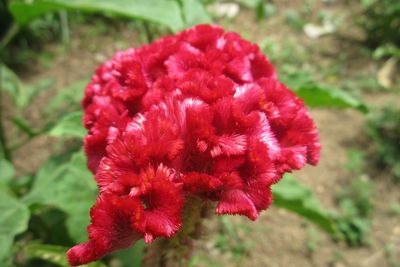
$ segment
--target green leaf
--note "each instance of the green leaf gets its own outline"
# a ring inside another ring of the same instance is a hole
[[[321,227],[322,229],[331,234],[336,234],[336,229],[333,220],[329,214],[321,210],[318,202],[311,190],[297,182],[293,177],[289,175],[285,175],[283,179],[279,183],[275,184],[272,188],[274,200],[274,205],[291,211],[303,217],[313,223]]]
[[[269,3],[264,3],[262,0],[257,6],[255,9],[256,17],[259,20],[266,18],[268,18],[276,14],[276,8],[273,4]]]
[[[44,244],[36,243],[31,243],[25,246],[24,246],[23,250],[28,258],[35,259],[41,259],[57,265],[63,267],[69,267],[69,265],[66,257],[66,253],[69,248],[60,246]],[[87,267],[106,267],[106,265],[101,262],[95,262],[90,264],[84,265],[80,266]]]
[[[145,245],[143,240],[139,240],[134,246],[117,252],[113,254],[116,260],[120,262],[120,265],[117,266],[127,266],[125,267],[134,266],[141,266],[142,259],[144,255],[144,251]]]
[[[335,88],[331,88],[315,85],[313,86],[296,88],[294,90],[299,97],[303,99],[308,106],[313,107],[324,107],[347,108],[354,108],[359,110],[365,113],[369,111],[365,104],[362,103],[358,100],[349,94],[344,91]]]
[[[15,236],[23,232],[27,229],[29,217],[29,209],[24,204],[14,197],[4,191],[0,190],[0,252],[0,263],[6,262],[11,255],[10,251],[12,246],[13,241]]]
[[[31,205],[39,203],[44,203],[54,194],[52,190],[47,190],[56,184],[61,178],[67,170],[68,166],[67,164],[61,164],[58,160],[54,159],[50,159],[44,164],[36,174],[32,188],[30,192],[22,198],[23,202],[27,204],[27,205]]]
[[[86,159],[82,150],[74,154],[68,162],[60,165],[56,160],[49,160],[40,170],[35,180],[32,190],[23,200],[30,205],[37,204],[41,204],[54,206],[65,212],[68,216],[66,223],[70,235],[76,242],[84,242],[87,238],[86,227],[90,222],[89,212],[90,208],[94,203],[98,193],[96,184],[93,179],[93,175],[89,171],[86,166]]]
[[[365,113],[368,112],[367,106],[359,100],[348,93],[339,89],[330,86],[326,86],[318,83],[314,81],[308,73],[300,72],[295,72],[287,75],[281,79],[284,83],[296,93],[299,97],[303,99],[306,104],[311,107],[321,107],[344,108],[354,108],[359,110]]]
[[[0,159],[0,183],[7,183],[13,179],[15,174],[15,170],[13,165],[9,161],[2,159]]]
[[[33,129],[25,119],[21,117],[14,117],[12,120],[12,121],[17,128],[19,128],[19,129],[30,137],[32,137],[36,135],[36,133],[35,129]]]
[[[238,0],[234,1],[237,2],[242,5],[248,8],[256,8],[259,4],[265,2],[262,0]]]
[[[185,27],[189,27],[193,26],[197,24],[207,23],[211,23],[212,21],[210,17],[205,9],[204,5],[202,4],[200,0],[182,0],[182,10],[185,20]]]
[[[84,90],[89,81],[89,78],[85,78],[68,86],[64,88],[54,96],[46,107],[45,112],[47,114],[51,114],[56,111],[70,109],[71,107],[77,109],[79,108],[80,101],[82,100],[84,94]]]
[[[179,5],[176,1],[166,0],[112,0],[114,1],[106,0],[34,0],[30,1],[12,1],[9,5],[9,9],[14,17],[15,21],[20,25],[26,24],[34,18],[49,12],[56,11],[62,9],[85,12],[90,12],[105,13],[113,15],[123,16],[128,18],[137,19],[158,23],[165,26],[174,31],[181,30],[184,26]]]
[[[84,137],[87,131],[86,130],[83,126],[82,123],[82,118],[83,114],[81,111],[77,111],[69,114],[61,118],[59,122],[51,129],[49,133],[51,136],[60,137],[75,137],[81,139]]]
[[[13,71],[2,64],[0,64],[0,89],[8,93],[11,97],[14,103],[17,107],[21,109],[27,106],[32,100],[41,90],[48,89],[53,82],[52,80],[41,80],[38,84],[31,86],[24,84]]]

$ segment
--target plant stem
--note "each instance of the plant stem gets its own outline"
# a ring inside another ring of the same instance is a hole
[[[207,217],[210,209],[210,204],[201,199],[192,197],[188,199],[184,207],[182,219],[182,228],[173,238],[167,239],[160,239],[147,246],[144,258],[143,257],[142,267],[188,267],[193,251],[194,246],[193,241],[201,237],[202,220]]]
[[[0,50],[1,50],[7,46],[7,45],[13,38],[18,32],[19,30],[19,28],[17,24],[13,23],[5,35],[0,42]]]
[[[153,41],[154,37],[150,29],[150,27],[148,23],[147,22],[143,22],[143,27],[146,35],[147,43],[151,43]]]
[[[70,44],[70,33],[68,19],[68,13],[65,11],[59,11],[59,15],[61,28],[61,37],[63,45],[66,46]]]
[[[1,151],[3,155],[1,156],[3,157],[7,160],[11,162],[12,160],[12,156],[11,152],[8,147],[3,122],[3,114],[2,112],[3,108],[2,101],[3,103],[2,90],[2,83],[3,77],[2,68],[0,65],[0,145]]]

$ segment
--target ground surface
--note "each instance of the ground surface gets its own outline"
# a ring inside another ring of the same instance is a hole
[[[263,213],[257,222],[250,222],[246,218],[236,217],[230,218],[237,230],[241,245],[235,250],[218,248],[220,224],[216,218],[208,225],[212,232],[207,239],[196,244],[200,247],[198,266],[247,266],[251,267],[328,266],[394,267],[400,265],[400,217],[390,213],[390,203],[400,202],[400,186],[393,183],[384,171],[375,171],[373,175],[366,173],[373,182],[375,211],[373,211],[369,245],[359,248],[349,248],[343,243],[336,243],[327,235],[297,216],[284,210],[273,207]],[[323,12],[340,17],[339,34],[323,37],[316,40],[309,40],[302,31],[294,30],[285,20],[286,11],[304,9],[304,1],[277,1],[277,14],[266,21],[256,23],[252,11],[244,10],[234,20],[221,22],[227,29],[237,31],[252,41],[261,42],[267,37],[269,42],[276,44],[279,52],[283,56],[275,58],[279,70],[286,61],[297,60],[297,65],[302,69],[312,71],[318,79],[341,85],[344,80],[351,81],[362,86],[363,80],[359,78],[375,74],[379,64],[362,56],[361,48],[358,42],[359,33],[347,24],[357,12],[357,6],[353,7],[345,1],[337,1],[325,1],[332,4],[319,3],[311,5],[311,10],[305,11],[308,19],[318,22],[318,16]],[[322,206],[331,209],[336,209],[335,198],[339,191],[350,184],[353,177],[344,167],[347,160],[347,152],[349,148],[367,148],[371,145],[366,137],[365,115],[353,110],[313,109],[311,112],[321,134],[322,150],[321,163],[316,167],[308,167],[299,172],[295,173],[295,177],[312,189],[320,201]],[[32,68],[22,73],[26,82],[33,82],[45,78],[54,77],[56,90],[46,92],[36,100],[38,105],[46,105],[52,94],[74,81],[84,78],[92,73],[97,65],[111,56],[113,52],[139,42],[137,33],[131,29],[121,29],[103,34],[89,28],[72,29],[73,33],[72,43],[66,52],[60,52],[58,47],[50,45],[44,49],[57,55],[49,63]],[[54,149],[54,141],[48,137],[40,137],[15,153],[15,162],[20,173],[28,173],[38,168]],[[400,95],[393,91],[385,92],[361,93],[362,98],[373,107],[382,106],[388,102],[400,104]],[[40,113],[31,107],[26,114],[29,120],[40,123]],[[331,70],[339,64],[340,70]]]

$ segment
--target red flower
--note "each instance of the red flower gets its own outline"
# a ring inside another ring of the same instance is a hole
[[[181,227],[181,214],[186,196],[196,196],[206,201],[217,201],[216,214],[241,214],[253,220],[272,203],[271,185],[279,181],[284,173],[301,168],[307,163],[314,164],[318,163],[320,146],[316,128],[302,101],[278,80],[272,64],[262,55],[257,46],[244,40],[237,33],[226,33],[218,26],[200,25],[173,36],[167,36],[152,44],[118,53],[109,61],[98,68],[91,82],[87,87],[82,105],[85,111],[84,123],[88,131],[84,144],[90,170],[94,173],[99,187],[100,195],[91,212],[92,224],[88,227],[89,242],[73,247],[68,253],[70,264],[77,265],[96,260],[108,253],[130,245],[141,238],[149,243],[158,237],[172,237]]]

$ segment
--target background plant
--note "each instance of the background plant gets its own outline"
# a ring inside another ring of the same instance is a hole
[[[364,16],[362,20],[361,19],[361,24],[366,33],[366,41],[368,45],[374,48],[381,46],[390,44],[399,47],[400,45],[400,36],[399,32],[400,24],[400,3],[396,0],[362,0],[363,10]]]
[[[376,161],[381,169],[388,169],[395,179],[396,181],[400,182],[400,109],[388,106],[384,108],[381,112],[378,112],[371,117],[368,124],[368,132],[370,137],[374,143],[373,157]]]

